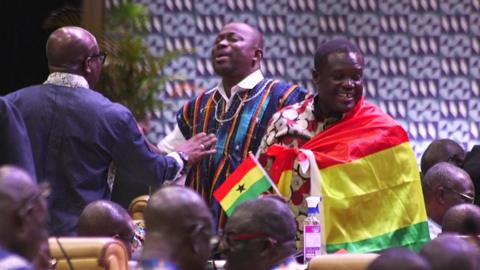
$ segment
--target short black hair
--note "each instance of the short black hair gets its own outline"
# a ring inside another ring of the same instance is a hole
[[[350,41],[344,38],[338,38],[326,42],[320,45],[317,49],[314,58],[314,66],[316,70],[319,70],[322,65],[324,64],[327,57],[330,53],[337,52],[352,52],[361,54],[363,57],[363,52],[359,48],[359,47]]]

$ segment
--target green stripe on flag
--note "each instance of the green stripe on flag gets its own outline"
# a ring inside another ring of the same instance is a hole
[[[255,183],[247,190],[243,191],[245,192],[239,196],[226,211],[227,215],[230,216],[237,205],[241,203],[250,199],[254,199],[258,197],[261,193],[266,191],[267,190],[272,186],[265,176],[261,178]]]
[[[395,231],[371,238],[355,242],[345,243],[341,244],[327,245],[327,253],[333,253],[341,249],[344,249],[351,253],[360,253],[380,251],[393,247],[404,247],[418,252],[423,246],[427,242],[430,240],[428,226],[428,222],[421,222],[414,225],[408,226]]]

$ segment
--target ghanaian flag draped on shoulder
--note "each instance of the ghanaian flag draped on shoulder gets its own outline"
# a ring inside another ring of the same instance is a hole
[[[317,135],[307,142],[299,150],[276,145],[267,149],[267,155],[276,157],[271,169],[276,171],[273,182],[283,181],[287,183],[293,167],[287,159],[297,158],[300,165],[309,166],[311,181],[311,194],[324,196],[322,208],[325,244],[329,253],[342,249],[355,253],[380,251],[392,247],[405,247],[415,250],[420,249],[429,239],[427,219],[417,163],[406,132],[398,123],[375,106],[367,102],[362,98],[351,112],[347,113],[342,120]]]

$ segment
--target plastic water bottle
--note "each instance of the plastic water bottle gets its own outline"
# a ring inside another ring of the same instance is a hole
[[[322,240],[321,242],[322,231],[321,224],[317,216],[319,212],[318,204],[320,203],[321,197],[317,196],[311,196],[306,198],[307,206],[308,207],[307,216],[304,220],[304,263],[306,264],[314,257],[318,255],[323,254],[322,249]]]

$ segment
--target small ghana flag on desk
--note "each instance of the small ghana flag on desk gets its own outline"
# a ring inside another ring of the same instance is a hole
[[[277,190],[270,178],[252,154],[250,154],[214,193],[214,197],[220,204],[229,217],[238,204],[248,200],[257,198],[262,193],[273,187],[277,192]]]

